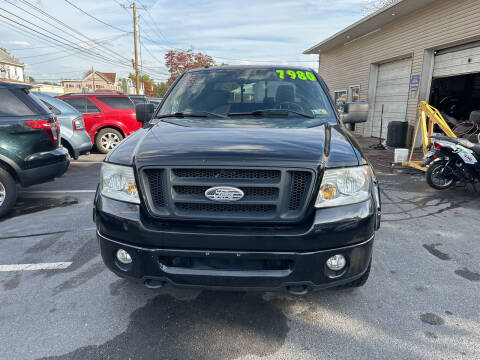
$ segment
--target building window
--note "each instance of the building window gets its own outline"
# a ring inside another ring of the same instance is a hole
[[[347,101],[347,90],[338,90],[334,92],[334,98],[336,107],[339,112],[342,113],[345,105]]]
[[[349,86],[349,93],[348,98],[349,102],[359,102],[360,100],[360,87],[359,85]]]

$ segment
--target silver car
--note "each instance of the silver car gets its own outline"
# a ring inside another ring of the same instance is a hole
[[[85,128],[84,122],[82,114],[70,105],[61,100],[44,93],[34,93],[57,117],[60,124],[60,132],[62,145],[66,148],[74,159],[78,159],[79,155],[87,153],[91,150],[93,144]]]

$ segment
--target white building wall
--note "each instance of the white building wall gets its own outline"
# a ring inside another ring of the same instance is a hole
[[[1,63],[0,64],[0,78],[8,79],[13,80],[25,82],[24,75],[24,71],[22,67],[9,64]]]

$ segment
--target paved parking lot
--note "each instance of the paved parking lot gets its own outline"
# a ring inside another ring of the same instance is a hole
[[[301,298],[277,293],[246,293],[181,290],[168,288],[153,290],[119,279],[105,268],[99,255],[92,218],[92,202],[103,155],[91,155],[74,162],[66,175],[57,181],[22,190],[17,208],[12,216],[0,222],[0,355],[1,359],[259,359],[460,359],[480,359],[480,248],[479,244],[480,194],[469,193],[460,188],[443,193],[428,189],[421,174],[380,168],[384,212],[382,226],[376,238],[372,271],[368,284],[359,289],[315,292]],[[29,270],[17,264],[40,264],[47,269]]]

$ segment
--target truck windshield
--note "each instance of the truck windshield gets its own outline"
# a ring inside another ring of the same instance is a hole
[[[279,67],[264,69],[253,68],[227,69],[208,69],[191,72],[184,74],[168,96],[158,113],[157,117],[165,119],[171,115],[176,119],[169,119],[168,122],[191,122],[209,124],[215,122],[215,127],[221,123],[226,126],[297,127],[311,127],[320,125],[326,122],[337,124],[334,112],[322,87],[313,73],[305,69],[283,68]],[[189,114],[197,116],[189,118]]]

